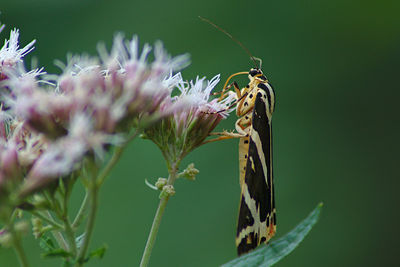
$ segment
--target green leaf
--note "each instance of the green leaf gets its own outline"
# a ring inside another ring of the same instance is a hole
[[[67,251],[63,250],[65,249],[57,248],[59,249],[55,249],[42,254],[41,254],[43,258],[55,257],[59,257],[66,258],[72,256],[72,254]]]
[[[300,243],[310,231],[317,222],[323,205],[321,202],[309,215],[306,219],[305,219],[290,232],[277,240],[270,243],[266,246],[265,245],[260,248],[233,260],[221,266],[222,267],[258,267],[262,266],[264,267],[271,266],[279,261],[294,250]]]
[[[62,263],[62,267],[72,267],[74,264],[75,263],[67,260],[64,260]]]
[[[49,237],[45,236],[41,236],[40,238],[39,245],[41,248],[47,252],[55,249],[55,246],[53,242]]]
[[[108,248],[108,247],[105,243],[103,246],[97,249],[92,251],[91,253],[90,251],[89,258],[91,258],[98,257],[99,259],[103,258],[103,257],[105,253]]]

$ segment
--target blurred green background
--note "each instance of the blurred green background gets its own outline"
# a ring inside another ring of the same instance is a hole
[[[198,15],[208,18],[227,30],[244,43],[254,55],[263,59],[263,69],[275,88],[278,100],[274,117],[274,167],[278,216],[278,236],[285,234],[304,218],[321,200],[325,203],[321,220],[300,246],[276,266],[399,266],[399,166],[399,89],[400,36],[399,1],[323,1],[319,0],[293,1],[188,1],[58,0],[0,0],[1,22],[8,25],[1,35],[1,40],[7,37],[12,27],[21,29],[21,45],[37,38],[34,54],[48,72],[57,72],[52,59],[65,59],[67,52],[95,54],[97,42],[103,41],[110,45],[115,32],[122,31],[129,37],[136,32],[143,43],[161,39],[170,53],[175,55],[187,52],[191,53],[192,63],[183,73],[185,79],[194,79],[197,75],[211,77],[221,72],[223,81],[232,73],[249,69],[252,65],[244,51],[223,34],[198,19]],[[237,156],[237,139],[205,145],[188,156],[181,167],[193,161],[200,172],[195,182],[183,181],[176,182],[176,193],[168,205],[150,262],[150,266],[217,266],[235,257],[234,239],[239,195]],[[136,140],[128,149],[101,192],[101,202],[92,249],[107,243],[109,248],[103,260],[94,260],[87,266],[138,266],[158,202],[158,194],[144,185],[144,178],[152,181],[167,176],[165,164],[155,145],[145,140]],[[30,235],[24,243],[33,266],[60,266],[59,261],[39,259],[40,248]],[[17,266],[14,252],[0,248],[0,266]],[[220,124],[219,129],[233,129],[235,114]],[[238,80],[241,85],[246,85],[246,78]]]

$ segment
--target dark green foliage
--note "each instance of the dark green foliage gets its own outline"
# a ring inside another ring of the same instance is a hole
[[[302,221],[302,222],[286,235],[272,242],[268,245],[255,250],[243,256],[233,260],[221,266],[224,267],[249,267],[272,266],[283,258],[295,249],[310,231],[317,222],[323,205],[321,202],[310,214],[307,218]]]

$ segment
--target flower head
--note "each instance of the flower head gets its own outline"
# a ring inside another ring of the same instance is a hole
[[[128,131],[136,124],[138,119],[142,120],[147,116],[152,115],[163,116],[160,106],[164,99],[170,95],[172,86],[165,81],[170,72],[183,67],[188,63],[188,56],[170,57],[164,50],[159,42],[155,44],[154,62],[149,62],[148,55],[152,48],[146,44],[140,53],[137,37],[133,37],[131,41],[125,42],[121,35],[117,35],[110,53],[100,46],[100,60],[94,57],[85,56],[70,56],[66,65],[63,66],[63,74],[55,78],[57,86],[53,89],[50,82],[42,79],[36,79],[43,73],[39,71],[26,73],[22,71],[11,74],[6,84],[14,93],[6,99],[13,113],[27,121],[31,127],[53,139],[68,134],[71,120],[75,115],[83,112],[90,118],[90,122],[95,130],[110,134],[120,131]]]
[[[173,83],[179,91],[178,95],[165,100],[161,108],[172,111],[172,115],[165,118],[158,123],[145,130],[145,136],[157,144],[163,153],[168,162],[172,160],[181,159],[191,151],[202,144],[212,130],[217,126],[220,121],[228,115],[231,110],[229,105],[235,100],[233,95],[222,100],[214,99],[210,100],[211,91],[219,83],[219,74],[210,80],[203,78],[198,78],[194,81],[187,82],[183,81],[180,74],[177,76],[172,76],[168,79],[175,80]],[[167,79],[166,83],[170,83]]]
[[[35,40],[32,41],[23,48],[19,48],[19,29],[15,29],[10,32],[10,36],[9,40],[6,39],[3,46],[0,50],[0,74],[3,68],[10,67],[15,67],[18,63],[22,62],[22,58],[34,49],[34,43],[37,41]],[[4,26],[4,25],[0,27],[0,33]]]
[[[48,76],[42,69],[26,72],[22,65],[12,69],[7,69],[7,79],[2,83],[8,90],[1,94],[6,107],[6,113],[15,121],[21,122],[20,127],[15,127],[14,136],[27,141],[20,145],[18,155],[27,167],[27,178],[22,190],[25,195],[43,187],[56,178],[67,176],[78,169],[86,156],[103,159],[104,151],[111,145],[119,145],[125,140],[121,137],[133,129],[157,120],[171,114],[172,109],[161,109],[166,99],[170,99],[171,91],[181,79],[169,78],[173,72],[188,64],[188,55],[172,57],[166,53],[160,42],[155,43],[153,61],[149,56],[152,49],[147,43],[140,52],[138,39],[135,35],[130,41],[125,41],[122,35],[116,35],[110,53],[103,46],[99,47],[100,58],[85,55],[79,56],[69,56],[66,64],[60,64],[63,71],[61,75]],[[22,56],[30,51],[28,46],[18,53]],[[16,42],[7,42],[7,50],[11,44]],[[38,138],[36,143],[29,142]],[[43,137],[46,141],[42,142]]]

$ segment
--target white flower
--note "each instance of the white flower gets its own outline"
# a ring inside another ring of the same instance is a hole
[[[186,67],[189,63],[189,57],[187,54],[171,57],[165,50],[161,42],[157,41],[154,46],[154,60],[150,65],[148,58],[152,48],[149,44],[145,44],[140,52],[138,36],[134,35],[130,41],[125,41],[122,33],[115,35],[112,48],[109,54],[104,46],[101,43],[98,47],[100,58],[107,68],[109,70],[113,70],[118,69],[119,71],[128,75],[135,75],[142,74],[145,70],[150,71],[148,74],[151,79],[159,79],[163,80],[169,73],[171,70],[176,71]]]
[[[181,93],[173,99],[177,102],[182,101],[186,101],[189,105],[197,111],[209,114],[214,114],[216,113],[220,115],[224,118],[234,109],[229,107],[235,99],[234,95],[229,95],[221,101],[217,99],[210,100],[211,92],[214,88],[220,81],[220,75],[217,75],[208,81],[205,77],[201,78],[197,77],[195,82],[191,80],[189,83],[181,81],[177,86]]]
[[[105,152],[104,146],[108,144],[115,145],[119,145],[123,143],[124,139],[123,137],[117,134],[108,134],[104,132],[100,131],[96,131],[93,126],[93,122],[91,116],[82,112],[74,115],[70,123],[69,129],[68,138],[76,140],[81,144],[84,149],[94,151],[94,152],[98,158],[103,159]]]
[[[35,163],[31,170],[30,176],[36,179],[55,178],[71,173],[75,169],[75,165],[81,160],[85,152],[86,152],[85,145],[81,143],[76,139],[68,138],[64,138],[58,142],[54,143],[50,146],[46,150]]]
[[[171,70],[169,75],[165,77],[163,81],[163,85],[167,88],[172,92],[172,90],[176,87],[178,87],[182,82],[183,84],[183,79],[181,73],[179,72],[174,75],[172,71],[173,70]]]
[[[217,75],[209,81],[204,78],[198,78],[194,81],[184,82],[180,73],[173,76],[171,75],[164,80],[164,84],[169,87],[173,85],[179,90],[180,94],[173,97],[166,98],[161,105],[161,109],[172,114],[164,118],[159,122],[145,130],[145,137],[153,141],[161,150],[164,156],[169,163],[176,159],[181,159],[194,149],[201,145],[218,123],[232,111],[230,104],[236,99],[233,95],[227,97],[221,101],[217,99],[210,100],[210,96],[212,91],[219,82],[219,75]]]
[[[55,142],[51,143],[48,147],[34,163],[27,176],[21,190],[21,197],[35,191],[45,186],[59,178],[69,174],[79,167],[83,157],[86,152],[85,145],[79,142],[79,139],[75,139],[67,137],[64,137]]]
[[[4,44],[2,48],[0,50],[0,66],[15,66],[18,62],[22,62],[23,57],[34,49],[34,44],[36,40],[31,41],[30,43],[23,48],[19,48],[19,29],[15,29],[10,32],[10,39],[8,40],[6,39]],[[0,28],[2,29],[5,27],[3,26]]]
[[[47,148],[47,142],[42,134],[30,131],[25,127],[24,122],[13,119],[10,124],[10,129],[12,129],[8,138],[10,140],[7,142],[14,142],[17,144],[18,152],[18,159],[22,167],[27,167],[31,166]]]

